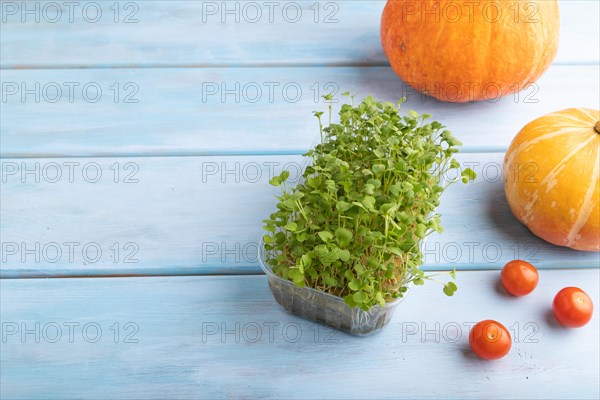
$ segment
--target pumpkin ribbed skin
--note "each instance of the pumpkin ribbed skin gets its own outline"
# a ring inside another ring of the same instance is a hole
[[[600,251],[600,121],[600,111],[582,108],[572,108],[546,115],[527,124],[514,139],[505,156],[503,169],[506,197],[514,215],[536,235],[545,240],[554,244],[584,251]]]
[[[475,2],[446,0],[388,0],[382,16],[381,37],[383,47],[393,69],[403,80],[417,90],[443,101],[462,102],[485,100],[495,100],[502,96],[521,90],[537,80],[546,70],[556,55],[559,39],[559,12],[556,0],[498,1],[483,0]]]

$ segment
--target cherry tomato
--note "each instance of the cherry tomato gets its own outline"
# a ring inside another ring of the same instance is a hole
[[[559,291],[555,297],[553,303],[553,311],[556,318],[563,326],[574,328],[586,325],[592,317],[593,311],[593,303],[590,297],[582,290],[576,287],[566,287]]]
[[[476,324],[471,331],[469,337],[469,342],[472,349],[479,357],[490,360],[502,358],[508,353],[511,347],[512,340],[508,330],[503,325],[496,321],[492,320],[485,320]]]
[[[514,260],[506,264],[503,268],[501,274],[501,281],[507,292],[515,296],[523,296],[532,292],[538,284],[539,279],[537,270],[534,266],[527,262],[522,260]]]

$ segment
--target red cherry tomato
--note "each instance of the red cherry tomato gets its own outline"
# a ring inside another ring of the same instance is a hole
[[[501,280],[503,285],[507,292],[515,296],[523,296],[529,294],[534,290],[538,283],[539,278],[537,269],[534,266],[527,262],[522,260],[514,260],[506,264],[502,270],[501,275]]]
[[[472,349],[479,357],[490,360],[504,357],[510,351],[512,340],[508,330],[503,325],[496,321],[492,320],[485,320],[476,324],[471,331],[469,337],[469,342]]]
[[[593,313],[593,303],[590,297],[582,290],[576,287],[566,287],[559,291],[555,297],[553,303],[553,311],[556,318],[563,326],[574,328],[586,325],[592,317]]]

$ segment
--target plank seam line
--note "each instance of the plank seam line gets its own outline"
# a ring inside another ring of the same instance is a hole
[[[267,151],[245,152],[218,152],[196,153],[181,153],[163,154],[153,153],[143,154],[139,153],[109,154],[64,155],[42,154],[11,154],[0,156],[0,160],[42,159],[61,159],[84,158],[187,158],[226,157],[274,157],[297,156],[303,156],[309,149],[304,150],[278,151],[269,152]],[[479,149],[475,148],[462,150],[457,154],[504,154],[507,148]]]
[[[116,275],[118,274],[96,275],[39,275],[23,276],[19,277],[15,276],[0,276],[0,281],[24,280],[33,279],[87,279],[136,278],[173,278],[188,277],[192,278],[211,277],[248,277],[267,276],[261,272],[221,274],[214,273],[208,274],[141,274],[137,275],[131,274]],[[542,269],[543,272],[554,271],[598,271],[600,268],[556,268]],[[495,272],[499,274],[500,269],[478,268],[477,269],[463,270],[458,271],[458,275],[474,272]],[[434,272],[442,272],[451,270],[437,270]]]
[[[390,67],[390,63],[382,62],[363,63],[345,62],[317,63],[292,63],[294,64],[272,62],[274,63],[258,63],[238,64],[232,63],[196,64],[161,64],[157,63],[141,64],[112,64],[84,65],[62,64],[49,65],[31,64],[8,64],[0,65],[0,70],[49,70],[64,69],[68,70],[83,69],[189,69],[231,68],[237,68],[241,69],[246,68],[250,69],[255,68],[337,68],[341,67],[356,68],[383,67]],[[552,66],[600,66],[600,60],[591,60],[578,62],[570,61],[552,63]]]

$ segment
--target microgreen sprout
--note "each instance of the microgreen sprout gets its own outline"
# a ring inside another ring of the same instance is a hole
[[[267,261],[274,273],[300,287],[306,286],[344,298],[347,305],[367,310],[376,304],[381,306],[404,295],[408,284],[422,285],[427,280],[436,280],[435,275],[426,275],[420,268],[424,260],[419,244],[433,232],[441,232],[440,215],[436,213],[443,191],[451,184],[459,180],[467,183],[476,177],[471,169],[463,169],[454,157],[461,143],[439,121],[428,122],[431,116],[410,111],[404,117],[399,112],[404,99],[397,104],[377,101],[370,96],[355,107],[350,93],[345,93],[351,103],[342,105],[338,123],[332,123],[332,96],[323,96],[329,103],[329,124],[325,127],[322,121],[323,112],[314,112],[319,122],[321,142],[305,154],[309,161],[303,173],[303,181],[290,189],[284,185],[290,174],[287,170],[269,182],[284,189],[278,198],[277,210],[262,222],[267,233],[263,238]],[[457,289],[456,283],[441,281],[445,295],[452,296]],[[447,179],[450,171],[458,172],[455,179]],[[449,276],[456,278],[453,270]]]

